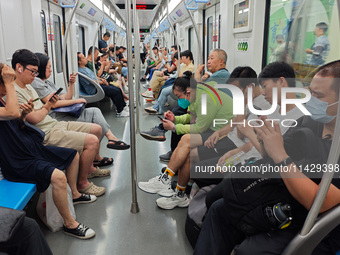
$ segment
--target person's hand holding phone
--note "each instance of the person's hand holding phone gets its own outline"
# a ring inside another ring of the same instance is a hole
[[[26,103],[22,104],[19,106],[21,111],[22,111],[21,114],[21,119],[24,120],[26,116],[34,110],[34,106],[33,101],[35,100],[31,99]],[[40,99],[39,97],[38,99]]]
[[[176,121],[175,120],[175,116],[171,111],[167,111],[164,115],[164,118],[172,122]]]

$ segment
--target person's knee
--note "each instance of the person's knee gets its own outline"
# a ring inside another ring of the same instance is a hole
[[[66,189],[67,185],[67,180],[65,174],[61,170],[57,169],[55,169],[52,174],[51,181],[51,183],[54,189],[55,188]]]
[[[100,125],[94,123],[93,122],[91,126],[91,130],[92,132],[90,133],[97,134],[100,136],[102,133],[102,129]]]
[[[85,140],[84,149],[96,149],[94,150],[98,149],[99,145],[99,141],[97,137],[97,136],[91,134],[87,134]]]
[[[180,141],[179,146],[182,147],[189,147],[190,149],[190,134],[187,134],[183,135]]]

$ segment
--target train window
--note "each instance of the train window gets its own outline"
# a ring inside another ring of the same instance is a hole
[[[79,26],[78,24],[77,28],[78,40],[78,51],[84,53],[82,54],[86,55],[85,48],[85,28],[83,26]]]
[[[44,47],[44,52],[47,56],[48,54],[48,43],[47,36],[46,23],[46,19],[44,11],[42,9],[41,14],[42,30],[43,39]]]
[[[188,44],[189,43],[188,47],[190,51],[193,51],[194,49],[195,35],[193,26],[192,28],[191,26],[188,30],[188,36],[189,40]]]
[[[340,55],[338,44],[339,40],[339,23],[337,11],[337,5],[335,0],[324,1],[322,0],[300,1],[292,0],[283,1],[279,0],[272,0],[271,5],[269,21],[268,36],[267,63],[283,60],[293,65],[298,79],[306,85],[313,76],[319,66],[334,60],[339,59]],[[299,11],[298,19],[293,20],[293,14],[295,14]]]
[[[213,18],[212,16],[207,19],[207,53],[208,55],[213,48]]]
[[[54,36],[54,41],[56,60],[56,65],[57,73],[61,73],[63,71],[62,68],[62,39],[61,22],[60,18],[58,15],[54,14],[53,17]]]

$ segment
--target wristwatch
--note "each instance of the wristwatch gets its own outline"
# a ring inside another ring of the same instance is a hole
[[[287,166],[291,164],[292,162],[293,164],[293,159],[290,157],[289,157],[285,159],[281,162],[276,165],[279,166]]]
[[[176,125],[174,123],[172,130],[174,132],[176,132]]]

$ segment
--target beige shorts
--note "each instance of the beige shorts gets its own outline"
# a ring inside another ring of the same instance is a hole
[[[86,136],[90,131],[92,123],[77,122],[71,121],[68,122],[62,121],[56,124],[52,129],[45,137],[44,141],[44,145],[56,146],[60,147],[71,148],[77,150],[80,155],[83,150]]]

